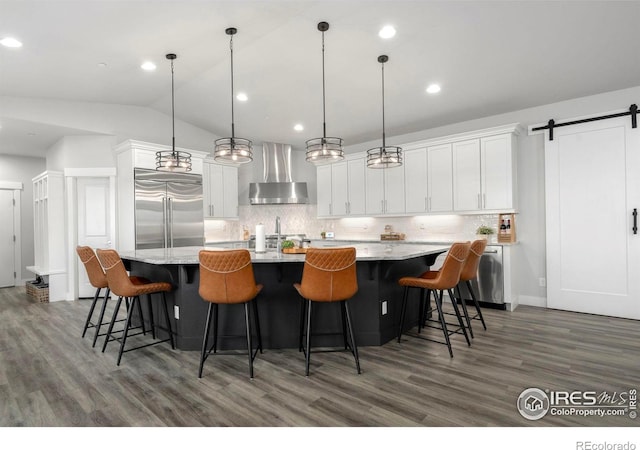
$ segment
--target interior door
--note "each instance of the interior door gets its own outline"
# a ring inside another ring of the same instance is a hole
[[[110,182],[108,177],[78,177],[76,185],[77,199],[77,212],[78,216],[77,241],[78,245],[91,247],[95,249],[100,248],[112,248],[113,232],[111,228]],[[79,298],[92,297],[95,293],[95,288],[91,286],[82,263],[78,261],[78,294]]]
[[[14,194],[12,190],[0,189],[0,287],[4,287],[15,286],[15,280],[14,273],[16,269],[14,259],[15,255],[14,228],[14,203],[13,205]]]
[[[553,142],[545,138],[546,231],[547,237],[547,304],[551,308],[635,319],[640,319],[640,235],[633,233],[633,209],[640,209],[640,131],[631,128],[629,118],[622,117],[555,129]]]

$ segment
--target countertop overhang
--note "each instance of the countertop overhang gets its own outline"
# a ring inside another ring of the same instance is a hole
[[[435,245],[423,244],[392,245],[380,243],[359,243],[351,245],[345,245],[345,247],[356,247],[356,261],[398,261],[445,252],[449,249],[451,245],[439,244]],[[192,246],[163,249],[149,249],[120,252],[120,256],[125,259],[159,265],[168,264],[186,265],[199,263],[198,254],[200,250],[230,250],[214,246]],[[257,254],[254,250],[250,250],[252,263],[287,263],[304,262],[306,254],[285,254],[272,250]]]

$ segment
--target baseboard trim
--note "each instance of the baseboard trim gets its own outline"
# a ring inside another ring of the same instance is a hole
[[[530,306],[546,308],[547,306],[547,301],[546,297],[541,297],[521,295],[519,297],[519,305],[523,305]]]

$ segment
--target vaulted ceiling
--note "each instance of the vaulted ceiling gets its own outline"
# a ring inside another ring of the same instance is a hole
[[[325,33],[326,57],[326,114],[328,135],[343,137],[347,145],[379,138],[382,129],[380,55],[387,54],[390,60],[385,66],[386,133],[391,136],[550,103],[640,85],[640,40],[638,36],[639,1],[353,1],[242,1],[188,1],[102,0],[63,1],[0,0],[0,38],[13,35],[25,44],[20,49],[0,48],[0,96],[81,101],[149,107],[170,115],[170,66],[164,54],[175,53],[175,99],[176,117],[222,137],[231,134],[229,42],[225,29],[232,26],[239,30],[234,39],[235,92],[246,92],[249,101],[235,101],[236,135],[250,139],[289,143],[302,148],[306,139],[322,136],[321,33],[316,29],[318,21],[327,21],[331,28]],[[17,154],[37,136],[39,145],[49,145],[65,134],[82,134],[82,130],[12,120],[8,114],[0,118],[0,153],[9,148]],[[380,27],[392,23],[398,34],[386,41],[377,36]],[[154,72],[144,72],[139,66],[148,59],[158,66]],[[424,90],[432,82],[442,86],[440,94],[430,95]],[[292,129],[297,122],[306,127],[301,133]]]

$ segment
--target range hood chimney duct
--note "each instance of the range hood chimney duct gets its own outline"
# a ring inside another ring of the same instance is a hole
[[[291,172],[291,154],[292,150],[291,145],[285,144],[269,143],[265,142],[263,145],[263,182],[257,183],[250,183],[249,196],[251,205],[260,204],[299,204],[308,203],[307,182],[296,182],[292,181]]]

